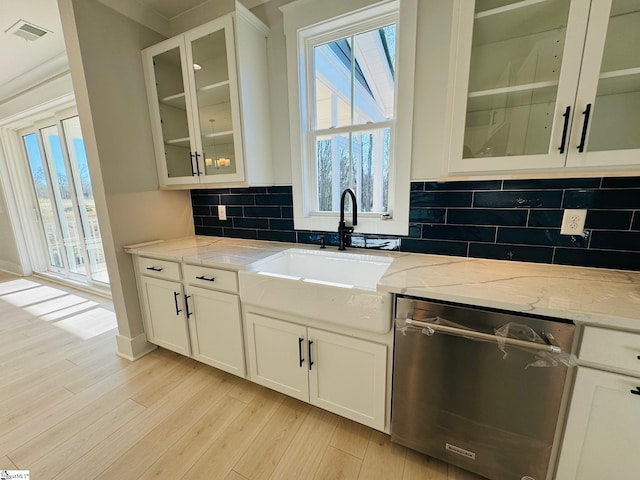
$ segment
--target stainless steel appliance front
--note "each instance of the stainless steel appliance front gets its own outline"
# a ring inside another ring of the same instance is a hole
[[[543,480],[551,478],[553,450],[568,370],[567,366],[558,360],[558,352],[570,352],[575,325],[569,323],[531,316],[518,315],[457,305],[400,297],[396,301],[396,336],[395,340],[391,435],[393,441],[494,480]],[[537,332],[538,342],[525,339],[507,340],[499,350],[495,332],[506,325],[522,332]]]

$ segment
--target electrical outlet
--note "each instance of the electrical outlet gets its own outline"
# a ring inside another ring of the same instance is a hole
[[[561,234],[566,235],[583,235],[584,231],[584,226],[587,214],[587,210],[581,209],[568,209],[564,211],[561,229]]]
[[[219,220],[224,221],[222,220],[227,220],[226,210],[226,206],[224,205],[219,205],[218,208],[218,214]]]

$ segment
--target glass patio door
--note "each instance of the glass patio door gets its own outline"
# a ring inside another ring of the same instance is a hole
[[[47,252],[48,270],[80,282],[105,284],[109,282],[96,212],[87,160],[78,117],[74,116],[61,120],[47,122],[21,134],[28,161],[35,194],[37,200]]]

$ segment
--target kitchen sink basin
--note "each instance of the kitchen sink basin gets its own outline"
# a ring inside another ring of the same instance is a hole
[[[376,284],[392,262],[393,258],[362,254],[320,250],[289,249],[278,253],[252,264],[239,274],[241,300],[245,303],[317,320],[378,333],[387,333],[391,327],[391,294],[376,291]]]

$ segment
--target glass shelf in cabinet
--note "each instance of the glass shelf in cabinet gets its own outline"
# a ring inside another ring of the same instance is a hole
[[[516,2],[505,6],[479,12],[475,14],[473,41],[474,46],[499,42],[520,37],[524,37],[541,33],[566,29],[569,10],[569,0],[525,0],[520,2]]]

